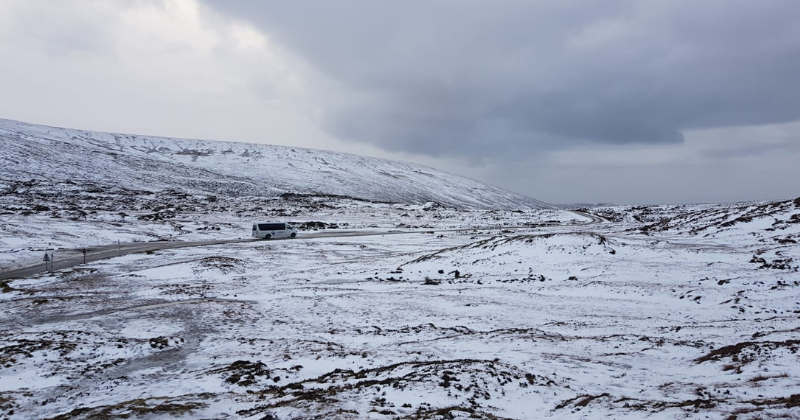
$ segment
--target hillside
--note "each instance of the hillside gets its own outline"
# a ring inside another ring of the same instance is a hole
[[[51,127],[0,119],[0,154],[5,164],[0,169],[0,179],[8,186],[15,182],[37,180],[55,183],[69,180],[81,184],[96,184],[102,187],[121,186],[129,189],[155,191],[167,189],[179,189],[188,193],[233,196],[251,196],[274,197],[285,193],[346,196],[372,201],[418,204],[436,202],[449,207],[481,209],[521,209],[552,208],[546,203],[464,177],[447,173],[421,165],[335,152],[293,147],[106,133]]]
[[[85,216],[70,214],[69,205],[44,195],[47,185],[29,183],[18,188],[19,209],[0,208],[0,268],[36,264],[39,272],[0,280],[0,417],[12,419],[176,418],[441,420],[446,418],[525,419],[644,419],[708,418],[745,420],[800,417],[799,267],[800,199],[769,202],[667,206],[615,206],[588,210],[609,221],[600,223],[563,210],[496,211],[375,203],[331,197],[254,200],[250,197],[220,197],[216,201],[164,192],[147,195],[121,188],[72,199]],[[247,240],[249,221],[264,213],[296,222],[317,221],[291,240]],[[113,253],[115,241],[122,240],[122,254],[82,264],[80,248]],[[126,218],[104,207],[103,194],[114,204],[131,200]],[[41,253],[48,252],[63,266],[45,272]],[[27,198],[47,206],[50,210],[24,209]],[[51,186],[68,194],[72,184]],[[78,265],[64,266],[72,258]]]

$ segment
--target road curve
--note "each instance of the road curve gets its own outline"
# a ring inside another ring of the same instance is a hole
[[[574,210],[570,210],[571,213],[584,217],[590,218],[591,220],[587,222],[577,223],[576,224],[588,225],[600,223],[605,223],[609,221],[597,215],[581,211]]]

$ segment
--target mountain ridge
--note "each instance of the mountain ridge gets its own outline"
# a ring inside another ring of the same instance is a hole
[[[313,195],[343,195],[366,200],[415,204],[434,202],[450,207],[485,209],[515,209],[554,208],[550,204],[465,177],[417,164],[362,156],[346,153],[297,147],[98,132],[40,125],[0,118],[0,140],[5,144],[0,154],[7,163],[0,171],[0,177],[12,180],[38,177],[51,180],[82,179],[93,181],[113,181],[162,189],[179,187],[191,192],[237,196],[279,196],[286,193]]]

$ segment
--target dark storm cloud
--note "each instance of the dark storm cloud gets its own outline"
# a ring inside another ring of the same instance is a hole
[[[480,155],[562,148],[585,143],[615,144],[683,142],[682,130],[777,123],[800,120],[800,24],[800,2],[793,0],[750,1],[623,1],[583,2],[521,1],[482,2],[469,0],[424,2],[326,1],[280,2],[203,0],[218,11],[249,21],[343,86],[348,98],[330,98],[325,128],[341,139],[371,143],[388,150],[436,155],[449,154]]]

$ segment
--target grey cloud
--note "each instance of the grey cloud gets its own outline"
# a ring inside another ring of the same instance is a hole
[[[52,3],[26,2],[9,2],[5,11],[13,16],[9,23],[9,36],[13,37],[15,44],[24,48],[39,48],[48,55],[59,57],[67,57],[73,55],[105,55],[112,54],[115,40],[113,28],[118,18],[116,5],[108,3],[87,4],[78,0],[66,0]]]
[[[285,2],[203,0],[214,9],[250,21],[356,95],[366,94],[374,99],[344,106],[330,97],[325,128],[343,140],[371,143],[388,150],[427,154],[496,155],[512,152],[522,154],[588,143],[615,144],[683,142],[682,130],[800,121],[800,24],[800,2],[792,0],[752,1],[633,1],[587,2],[513,1],[502,2],[448,1],[373,2],[369,0]]]
[[[760,144],[737,147],[719,150],[711,150],[702,152],[703,156],[711,158],[715,160],[734,158],[748,158],[757,156],[783,154],[786,156],[796,156],[800,150],[800,141],[796,138],[791,141],[785,141],[777,143],[767,143],[761,142]]]

